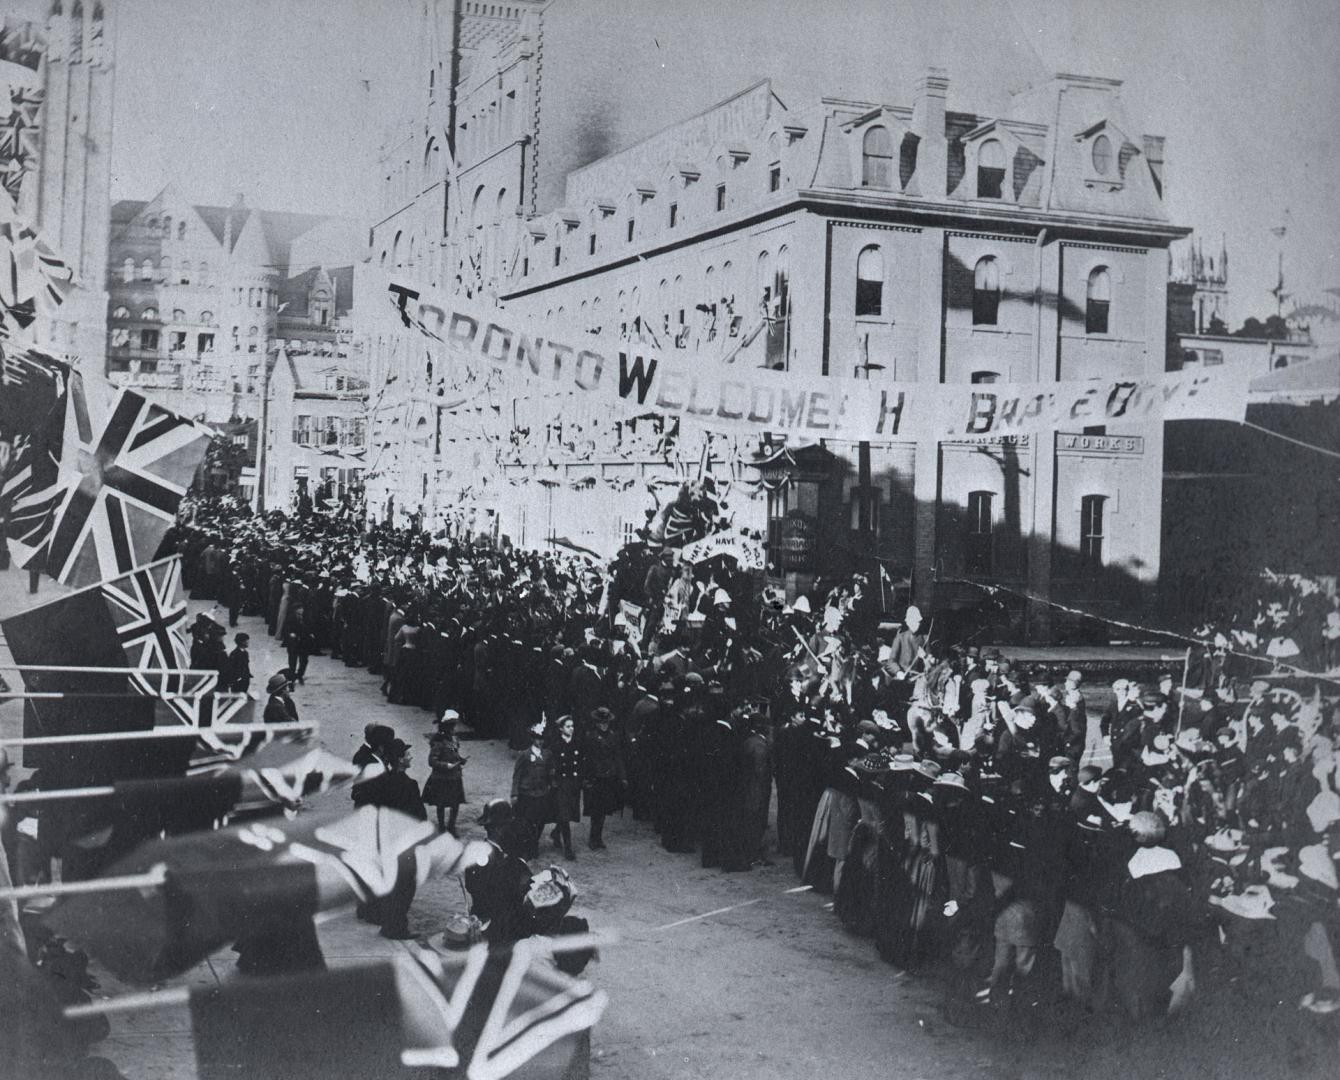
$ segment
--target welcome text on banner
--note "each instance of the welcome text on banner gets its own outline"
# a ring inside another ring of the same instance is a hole
[[[402,325],[441,343],[449,359],[470,369],[486,366],[532,386],[540,384],[599,399],[634,413],[651,410],[729,432],[756,434],[765,431],[812,439],[873,440],[930,438],[948,440],[1037,433],[1072,426],[1156,420],[1209,419],[1242,422],[1246,413],[1250,374],[1231,366],[1209,370],[1185,370],[1141,378],[985,385],[893,383],[881,384],[835,377],[817,378],[761,369],[738,369],[706,357],[670,358],[593,335],[554,339],[551,328],[459,297],[443,296],[441,304],[427,301],[412,287],[392,280],[388,287],[392,308]]]

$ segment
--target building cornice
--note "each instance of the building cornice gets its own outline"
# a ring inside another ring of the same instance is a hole
[[[502,300],[518,299],[619,269],[701,243],[793,213],[813,213],[827,217],[836,212],[863,215],[861,220],[839,222],[845,225],[873,224],[914,231],[942,227],[955,234],[1035,242],[1037,233],[1044,229],[1058,240],[1066,240],[1065,233],[1072,230],[1123,238],[1128,243],[1137,239],[1149,240],[1152,247],[1190,234],[1190,228],[1152,221],[1022,209],[1011,205],[988,208],[924,202],[898,198],[872,200],[868,193],[852,194],[804,188],[768,207],[733,215],[714,228],[686,232],[669,242],[656,243],[619,257],[581,267],[568,274],[547,276],[531,285],[499,292]],[[894,215],[912,221],[882,222],[880,217]],[[1089,238],[1090,246],[1102,246]]]

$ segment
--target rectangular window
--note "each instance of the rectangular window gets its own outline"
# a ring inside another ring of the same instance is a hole
[[[555,246],[553,264],[556,268],[561,264],[561,246]]]
[[[296,416],[293,431],[293,443],[300,445],[309,445],[311,437],[311,415],[300,414]]]
[[[988,491],[969,492],[965,528],[965,571],[975,575],[989,575],[992,571],[993,493]]]
[[[971,383],[976,384],[992,384],[999,381],[999,373],[988,370],[981,370],[972,372],[971,377]]]
[[[187,334],[185,331],[170,331],[170,352],[174,353],[186,350]]]
[[[716,211],[723,211],[726,207],[726,184],[719,184],[716,189]]]
[[[154,328],[146,328],[140,330],[140,349],[146,351],[155,351],[159,348],[160,340],[160,333],[158,329]]]
[[[523,257],[522,264],[522,276],[525,277],[529,274],[529,257]]]
[[[855,312],[856,316],[882,316],[882,300],[883,280],[868,280],[858,277],[856,285],[856,295]]]
[[[197,335],[197,350],[198,354],[212,353],[214,349],[214,343],[215,335],[212,333],[202,333]]]
[[[773,166],[769,172],[769,192],[776,192],[780,190],[781,182],[781,171],[780,166]]]
[[[676,227],[678,215],[678,207],[677,203],[671,203],[669,207],[669,227],[672,228]]]
[[[596,236],[593,232],[589,237],[588,244],[588,254],[594,255],[596,251],[596,246],[597,240]]]
[[[635,231],[635,219],[629,219],[626,224],[626,235],[627,241],[631,243],[634,239]]]
[[[1104,522],[1106,497],[1101,495],[1087,495],[1081,499],[1081,553],[1087,563],[1094,567],[1101,567],[1103,563]]]
[[[324,418],[324,431],[323,444],[329,446],[334,446],[339,444],[342,425],[341,418],[332,416],[328,416]]]
[[[1107,334],[1109,330],[1109,301],[1089,298],[1086,304],[1086,334]]]
[[[1224,359],[1222,350],[1216,349],[1205,349],[1200,352],[1201,362],[1203,366],[1218,366],[1224,364]]]

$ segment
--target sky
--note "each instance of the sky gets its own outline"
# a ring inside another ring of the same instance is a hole
[[[1122,78],[1125,112],[1141,131],[1167,136],[1169,210],[1174,222],[1195,228],[1209,249],[1227,236],[1233,320],[1272,313],[1277,253],[1283,247],[1288,286],[1309,297],[1340,282],[1340,22],[1330,0],[1004,0],[1015,19],[1010,35],[1033,50],[1046,69]],[[376,158],[388,110],[381,104],[407,90],[416,65],[415,0],[119,0],[112,198],[150,198],[171,179],[195,202],[227,204],[242,192],[252,205],[285,210],[344,213],[370,224]],[[1281,243],[1269,231],[1283,223],[1289,230]],[[868,3],[872,0],[821,0],[826,4]]]

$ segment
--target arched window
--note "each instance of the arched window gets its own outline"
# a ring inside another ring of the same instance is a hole
[[[182,309],[174,309],[172,313],[172,319],[173,323],[186,321],[186,312]]]
[[[169,215],[165,215],[162,219],[162,234],[163,238],[167,239],[171,237],[172,217]]]
[[[888,129],[882,126],[872,126],[863,135],[862,166],[862,185],[866,187],[885,188],[892,188],[893,144]]]
[[[883,312],[884,265],[883,254],[878,246],[872,245],[862,249],[858,255],[855,306],[855,316],[882,316]]]
[[[996,258],[987,255],[977,262],[974,271],[973,304],[973,325],[997,325],[1000,299],[999,268]]]
[[[172,261],[170,257],[165,256],[159,260],[159,270],[162,277],[165,282],[170,280],[172,273]]]
[[[197,282],[201,285],[208,285],[210,269],[208,263],[202,262],[198,265],[197,274]]]
[[[154,307],[148,307],[141,312],[141,319],[144,321],[157,321],[158,317],[158,310]]]
[[[214,325],[215,316],[213,312],[208,310],[201,311],[200,321],[204,325]]]
[[[121,278],[124,283],[128,283],[134,281],[135,271],[135,265],[132,257],[127,256],[123,261],[121,273]]]
[[[128,308],[124,306],[117,306],[112,313],[112,318],[117,319],[127,319],[131,316]]]
[[[969,492],[964,537],[965,571],[976,575],[989,575],[992,571],[993,492],[982,490]]]
[[[154,277],[154,264],[152,259],[145,258],[141,264],[140,269],[140,279],[143,281],[152,281]]]
[[[182,240],[185,238],[187,226],[187,222],[183,220],[178,223],[177,230],[177,239]]]
[[[1104,524],[1106,495],[1084,495],[1081,500],[1080,550],[1085,562],[1094,567],[1101,567],[1103,563]]]
[[[191,264],[188,260],[182,259],[179,265],[179,283],[184,285],[190,283],[192,269]]]
[[[1086,295],[1086,334],[1109,334],[1110,296],[1110,276],[1106,266],[1093,268],[1088,277]]]
[[[977,186],[977,198],[1001,198],[1005,171],[1005,153],[1001,142],[993,138],[982,143],[978,151]]]
[[[259,332],[257,326],[253,325],[248,328],[247,336],[253,338],[257,336]]]

